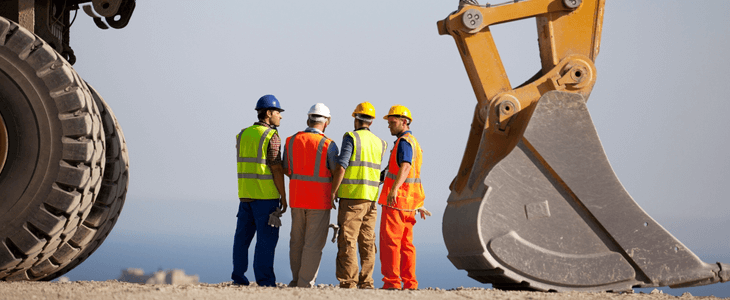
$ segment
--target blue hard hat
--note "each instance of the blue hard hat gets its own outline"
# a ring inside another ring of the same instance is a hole
[[[278,100],[275,96],[271,95],[265,95],[258,99],[255,110],[270,109],[275,109],[283,113],[284,109],[282,109]]]

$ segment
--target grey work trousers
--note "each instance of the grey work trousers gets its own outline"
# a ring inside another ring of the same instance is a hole
[[[374,281],[372,276],[376,257],[375,230],[377,215],[377,206],[374,201],[364,200],[359,200],[341,199],[338,214],[338,223],[340,227],[340,233],[338,237],[338,252],[336,262],[336,276],[340,283],[340,288],[374,288]],[[357,253],[359,249],[361,270],[358,275],[358,260]]]
[[[330,210],[291,208],[292,220],[292,226],[290,238],[290,263],[292,274],[292,280],[289,285],[291,287],[314,287],[320,263],[323,249],[326,243],[330,214]]]

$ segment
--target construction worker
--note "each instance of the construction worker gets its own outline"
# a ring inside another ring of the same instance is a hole
[[[327,236],[330,217],[330,211],[333,207],[331,200],[332,173],[338,153],[338,149],[335,143],[323,134],[331,120],[330,110],[323,103],[317,103],[308,111],[307,128],[287,138],[284,153],[285,158],[284,167],[286,174],[290,179],[289,187],[292,212],[292,224],[290,244],[290,262],[293,279],[288,286],[292,287],[310,287],[314,286]]]
[[[377,202],[383,206],[380,229],[380,249],[381,269],[383,276],[383,289],[418,289],[415,271],[416,259],[416,252],[413,243],[413,227],[416,222],[415,214],[419,211],[423,219],[430,214],[423,206],[425,196],[420,177],[422,158],[422,150],[418,142],[411,132],[409,127],[413,119],[410,110],[404,106],[394,104],[384,118],[388,121],[388,126],[392,135],[397,137],[389,159],[387,170],[385,174],[383,189]]]
[[[356,107],[353,113],[355,130],[344,135],[341,149],[334,175],[332,199],[336,201],[339,196],[340,204],[337,220],[340,232],[338,236],[338,252],[336,262],[336,276],[340,283],[340,288],[374,288],[374,283],[372,275],[374,269],[376,249],[375,240],[375,230],[377,215],[377,208],[376,203],[380,182],[379,178],[381,161],[387,147],[387,143],[371,133],[369,128],[375,117],[375,108],[370,102],[363,102]],[[358,259],[356,246],[359,246],[360,262],[361,270],[358,275]]]
[[[280,113],[284,111],[276,97],[272,95],[264,95],[258,100],[255,108],[258,113],[258,121],[251,126],[242,130],[237,136],[237,152],[238,194],[240,200],[233,249],[233,271],[231,277],[234,284],[249,285],[249,281],[244,273],[248,270],[248,249],[255,234],[257,238],[253,263],[254,275],[259,286],[276,286],[276,279],[273,268],[275,249],[279,235],[279,227],[268,225],[271,214],[283,214],[287,208],[286,192],[284,182],[284,174],[280,152],[281,142],[276,129],[282,118]]]

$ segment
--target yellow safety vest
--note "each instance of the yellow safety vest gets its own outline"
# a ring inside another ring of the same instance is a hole
[[[241,131],[237,136],[237,152],[238,194],[239,198],[258,199],[279,199],[280,195],[274,183],[273,176],[269,167],[266,163],[268,145],[271,138],[277,131],[265,126],[257,125],[253,125]]]
[[[379,138],[368,130],[359,130],[345,133],[353,138],[353,152],[338,191],[337,196],[341,198],[354,199],[366,199],[372,201],[377,200],[380,180],[380,170],[383,154],[387,148],[387,142]]]

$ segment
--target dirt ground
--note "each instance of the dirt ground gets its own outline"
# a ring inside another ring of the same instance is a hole
[[[414,291],[362,290],[348,290],[323,285],[310,289],[279,287],[253,287],[235,286],[230,283],[183,285],[151,285],[121,282],[111,280],[102,282],[90,281],[60,282],[0,282],[0,299],[39,299],[130,299],[134,300],[147,299],[172,300],[183,299],[277,299],[347,299],[351,300],[366,299],[396,299],[400,300],[411,299],[423,300],[428,299],[472,299],[551,300],[565,299],[569,300],[616,299],[626,300],[695,299],[721,299],[714,297],[695,297],[687,293],[679,297],[661,293],[658,289],[650,294],[634,293],[555,293],[512,291],[506,291],[478,288],[464,288],[448,290],[430,288]]]

